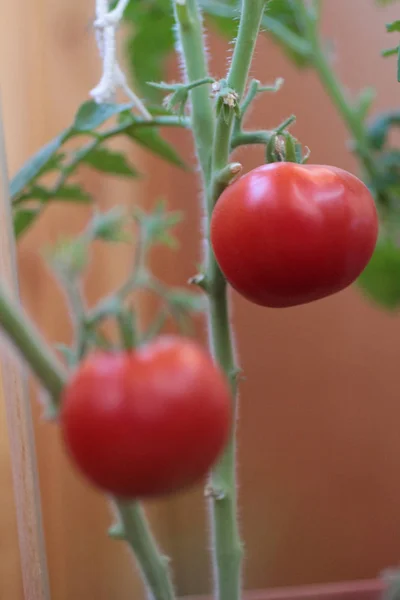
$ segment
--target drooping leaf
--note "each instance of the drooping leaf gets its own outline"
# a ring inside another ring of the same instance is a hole
[[[130,177],[137,177],[138,173],[132,165],[130,165],[124,154],[109,149],[104,147],[98,147],[85,154],[85,155],[81,161],[100,171],[107,173]]]
[[[358,280],[358,285],[362,289],[366,296],[385,308],[393,310],[400,307],[400,249],[391,239],[380,239],[370,262]]]
[[[52,165],[54,166],[55,155],[70,131],[67,130],[56,137],[43,147],[27,161],[13,178],[10,183],[10,194],[11,198],[17,196],[26,186],[34,181],[47,168]]]
[[[72,201],[74,202],[87,203],[91,201],[91,196],[82,188],[78,185],[74,184],[64,184],[64,185],[54,190],[39,185],[35,185],[28,189],[26,193],[16,198],[18,205],[22,204],[24,201],[39,200],[43,203],[55,200]]]
[[[153,153],[157,155],[178,167],[185,168],[185,164],[173,147],[169,143],[164,140],[154,128],[135,126],[134,121],[132,124],[127,126],[124,132],[130,138]]]
[[[129,110],[134,106],[131,104],[122,104],[106,103],[98,104],[94,101],[88,101],[81,105],[76,114],[73,129],[79,132],[86,132],[97,128],[113,116],[125,111]]]
[[[69,201],[81,203],[87,203],[91,202],[92,198],[83,188],[78,185],[74,184],[66,184],[61,187],[54,193],[50,193],[46,201],[58,200]]]

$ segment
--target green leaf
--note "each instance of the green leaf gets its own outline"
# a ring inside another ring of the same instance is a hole
[[[118,207],[114,207],[107,212],[99,213],[101,212],[95,214],[88,228],[90,235],[93,239],[101,240],[111,242],[122,242],[129,241],[130,238],[124,229],[126,221],[126,216],[122,210]]]
[[[55,200],[72,201],[83,203],[88,203],[92,200],[90,195],[78,185],[72,184],[66,184],[55,190],[37,185],[32,186],[26,193],[18,197],[17,196],[18,205],[25,201],[35,200],[39,200],[43,203]]]
[[[16,237],[20,236],[34,221],[38,215],[41,209],[22,209],[17,211],[14,215],[13,219],[14,223],[14,231]]]
[[[378,243],[372,258],[370,262],[358,280],[358,284],[365,294],[368,297],[385,308],[393,310],[400,307],[400,248],[393,243],[390,239],[380,239]]]
[[[374,150],[381,150],[386,143],[391,127],[400,127],[400,112],[388,112],[380,115],[370,123],[367,129],[368,140]]]
[[[92,200],[91,196],[82,188],[78,185],[72,184],[67,184],[57,189],[55,193],[50,193],[47,199],[49,201],[55,200],[72,201],[80,203],[90,203]]]
[[[400,32],[400,20],[395,20],[397,21],[393,21],[393,22],[386,25],[386,29],[388,33],[395,32]]]
[[[125,134],[137,143],[174,165],[182,168],[186,168],[185,164],[173,147],[160,136],[154,128],[136,127],[134,123],[125,129]]]
[[[81,105],[75,117],[73,128],[75,131],[82,132],[86,132],[95,129],[112,117],[124,111],[130,110],[133,105],[131,104],[122,104],[106,103],[98,104],[94,101],[88,101]]]
[[[160,92],[146,84],[150,81],[158,81],[163,79],[164,70],[166,58],[173,52],[175,40],[174,35],[174,22],[170,0],[136,0],[129,3],[124,15],[125,22],[129,25],[129,35],[126,46],[126,53],[132,76],[136,87],[145,98],[153,102],[159,102],[161,97]]]
[[[383,50],[381,53],[382,56],[386,58],[397,54],[398,52],[399,46],[398,46]]]
[[[138,206],[134,208],[133,215],[139,224],[144,239],[147,246],[158,242],[173,248],[177,246],[177,242],[174,236],[171,235],[170,230],[178,224],[182,219],[182,213],[177,211],[168,212],[166,208],[166,203],[161,199],[157,204],[153,212],[149,213],[145,212]]]
[[[10,182],[10,194],[12,198],[19,194],[27,185],[31,183],[48,168],[54,165],[55,155],[63,142],[70,132],[67,130],[56,137],[43,147],[32,157],[27,161]]]
[[[100,171],[117,175],[132,177],[138,177],[138,172],[128,162],[124,154],[110,150],[104,147],[95,148],[83,156],[82,162],[83,162]]]

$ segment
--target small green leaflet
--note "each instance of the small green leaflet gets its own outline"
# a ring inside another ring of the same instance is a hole
[[[97,128],[113,116],[114,116],[124,111],[131,110],[133,106],[132,104],[118,104],[108,103],[98,104],[93,101],[86,101],[79,109],[75,117],[73,126],[73,130],[77,132],[87,132]]]
[[[87,164],[96,169],[103,172],[122,176],[133,177],[137,177],[138,173],[134,167],[130,165],[123,153],[110,150],[104,147],[98,147],[89,152],[83,157],[82,162]]]

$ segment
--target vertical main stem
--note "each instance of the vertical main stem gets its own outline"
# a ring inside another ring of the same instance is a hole
[[[191,90],[193,132],[204,181],[207,219],[206,246],[206,277],[209,300],[209,318],[210,344],[213,355],[231,382],[233,412],[236,417],[236,372],[229,316],[226,282],[220,270],[208,241],[208,231],[214,206],[223,188],[218,180],[218,173],[228,164],[233,121],[233,113],[226,124],[221,114],[216,124],[207,88],[203,86]],[[235,439],[236,419],[234,418],[231,438],[222,457],[211,476],[210,497],[213,541],[213,558],[216,593],[219,600],[239,600],[241,596],[241,566],[242,550],[237,519],[237,496],[235,455],[236,443]],[[174,0],[175,15],[188,81],[190,83],[208,76],[203,37],[201,17],[196,0]],[[238,36],[228,76],[228,85],[235,90],[241,99],[244,91],[266,0],[243,0]]]
[[[211,476],[211,511],[213,527],[213,544],[216,587],[218,600],[239,600],[241,596],[241,577],[242,547],[238,524],[236,469],[236,448],[237,376],[229,320],[226,282],[219,268],[213,253],[209,250],[207,273],[207,279],[210,298],[210,319],[212,344],[215,357],[231,381],[234,415],[234,420],[231,438],[220,461],[216,466]],[[265,4],[265,0],[242,0],[242,11],[237,40],[227,80],[228,85],[242,98],[245,88]],[[233,121],[233,113],[227,123],[221,114],[218,119],[213,144],[211,190],[208,206],[208,219],[211,220],[212,211],[221,191],[221,186],[217,183],[218,174],[228,164],[230,150]]]

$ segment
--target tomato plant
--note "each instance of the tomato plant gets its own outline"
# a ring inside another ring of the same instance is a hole
[[[214,210],[211,223],[211,240],[218,263],[231,285],[240,293],[254,303],[272,307],[286,307],[305,303],[328,296],[345,288],[357,278],[370,260],[377,240],[378,220],[373,198],[366,185],[352,174],[332,166],[302,165],[286,162],[277,162],[256,168],[228,187],[220,197]]]
[[[191,485],[206,475],[226,443],[231,423],[230,393],[225,378],[205,351],[192,341],[179,337],[162,336],[133,352],[96,353],[88,357],[66,387],[63,398],[61,416],[61,426],[65,442],[70,454],[82,472],[97,486],[118,496],[134,498],[165,494]]]
[[[242,600],[242,545],[238,522],[235,420],[237,412],[239,370],[233,339],[227,282],[253,303],[271,307],[286,307],[310,302],[340,291],[357,279],[373,254],[378,232],[378,206],[382,236],[373,257],[361,278],[361,285],[371,298],[391,308],[400,307],[400,257],[399,244],[400,152],[393,144],[392,128],[400,125],[400,113],[395,109],[368,120],[374,94],[369,88],[350,99],[333,70],[326,44],[320,35],[322,0],[94,0],[96,39],[103,68],[99,80],[68,125],[24,164],[11,180],[9,193],[16,238],[26,233],[52,202],[89,203],[95,200],[76,175],[80,166],[131,179],[133,190],[139,171],[126,154],[113,146],[121,138],[145,148],[180,170],[188,166],[159,130],[169,128],[190,131],[194,143],[205,219],[203,255],[199,271],[189,281],[200,289],[172,288],[149,269],[149,253],[156,244],[175,246],[170,229],[180,221],[179,214],[166,212],[162,201],[150,211],[134,206],[131,219],[116,207],[106,212],[95,210],[83,231],[72,239],[61,238],[48,257],[66,297],[73,330],[72,340],[58,346],[61,357],[50,349],[0,281],[0,325],[48,392],[46,416],[59,418],[69,456],[92,483],[111,495],[119,516],[113,534],[128,543],[136,556],[149,596],[157,600],[174,600],[176,596],[169,569],[150,530],[138,499],[171,493],[202,480],[210,470],[208,493],[212,539],[213,577],[217,600]],[[296,119],[294,114],[264,130],[248,127],[247,116],[257,96],[278,92],[284,82],[280,76],[272,83],[249,78],[258,32],[272,36],[297,66],[313,70],[344,122],[365,183],[334,166],[303,165],[309,155],[289,132]],[[92,242],[115,244],[135,239],[132,268],[118,287],[89,307],[85,294],[84,272],[89,267]],[[206,49],[204,30],[210,22],[232,41],[232,54],[222,78],[217,80]],[[160,336],[168,319],[186,333],[195,312],[207,313],[210,356],[188,338]],[[18,469],[29,469],[26,450],[15,433],[21,425],[20,389],[6,396],[15,419],[11,423],[16,481],[30,481]],[[262,146],[268,162],[233,183],[243,166],[231,160],[234,150],[249,145]],[[34,526],[29,520],[36,511],[29,509],[19,524],[24,564],[32,563]],[[166,59],[174,47],[178,51],[184,77],[178,82],[161,82]],[[133,90],[119,60],[117,32],[123,19],[127,45],[127,65],[131,66]],[[158,297],[150,323],[142,319],[137,304],[141,291]],[[28,588],[40,588],[30,581],[45,571],[45,565],[35,565],[26,576]],[[386,25],[389,32],[400,32],[399,20]],[[117,92],[125,95],[129,103],[116,103]],[[398,45],[383,54],[400,56]],[[4,377],[14,378],[13,370],[4,369]]]

